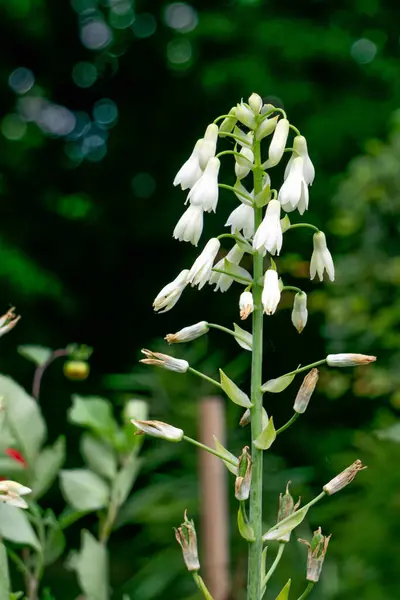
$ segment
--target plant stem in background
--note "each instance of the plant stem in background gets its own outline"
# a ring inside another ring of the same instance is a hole
[[[47,361],[38,367],[37,368],[34,375],[32,391],[32,395],[37,401],[39,398],[40,390],[42,378],[45,371],[51,363],[55,360],[60,357],[68,356],[70,353],[70,351],[66,349],[58,349],[53,352],[50,356]]]

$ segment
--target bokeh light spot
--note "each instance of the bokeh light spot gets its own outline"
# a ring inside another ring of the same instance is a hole
[[[72,76],[74,83],[78,86],[82,88],[87,88],[92,86],[96,82],[98,75],[97,68],[92,63],[86,62],[79,62],[73,67]]]
[[[92,162],[98,162],[104,158],[107,152],[107,146],[105,136],[100,133],[95,127],[91,127],[88,133],[83,140],[82,145],[82,153],[86,159]]]
[[[79,194],[70,194],[72,195],[63,196],[58,199],[56,207],[57,212],[63,217],[68,219],[75,220],[83,219],[87,217],[93,208],[91,201],[86,196]]]
[[[149,13],[143,13],[138,15],[132,25],[132,29],[137,38],[145,38],[149,37],[155,33],[157,25],[156,21],[153,15]]]
[[[87,133],[91,125],[91,120],[88,114],[82,111],[74,113],[75,119],[75,124],[74,128],[68,136],[68,140],[74,141],[77,140]]]
[[[148,198],[155,192],[156,186],[156,182],[154,178],[148,173],[138,173],[132,178],[131,185],[133,191],[136,196],[140,198]]]
[[[167,57],[170,62],[177,65],[182,65],[186,63],[191,60],[192,54],[192,47],[190,42],[186,39],[177,39],[169,42],[167,46]]]
[[[129,0],[122,0],[111,7],[109,18],[109,21],[111,26],[116,29],[125,29],[132,25],[135,19],[135,15],[133,9]]]
[[[15,114],[8,114],[3,118],[1,125],[1,130],[4,136],[5,137],[10,140],[15,141],[19,140],[25,135],[27,127],[26,123],[21,119],[19,115]]]
[[[71,0],[71,4],[73,8],[77,13],[81,15],[88,12],[94,11],[97,7],[97,0]]]
[[[360,64],[367,64],[371,62],[375,58],[377,51],[377,46],[370,40],[366,38],[362,38],[353,43],[350,52],[351,56]]]
[[[198,25],[198,15],[194,8],[188,4],[181,2],[176,2],[167,6],[165,10],[165,21],[168,26],[183,33],[191,31]]]
[[[99,50],[105,48],[112,40],[112,31],[103,19],[97,18],[89,20],[82,25],[80,35],[83,45],[92,50]]]
[[[23,67],[19,67],[12,72],[9,77],[8,82],[11,89],[16,93],[20,94],[24,94],[30,90],[33,86],[35,82],[35,78],[33,72],[29,69]]]
[[[76,122],[76,118],[74,114],[65,107],[59,105],[48,103],[44,107],[37,122],[40,128],[46,133],[47,133],[59,136],[64,136],[69,134],[74,130]]]
[[[118,109],[116,105],[112,100],[108,99],[102,99],[95,103],[93,110],[93,118],[97,124],[103,127],[110,127],[114,125],[117,120],[118,116]]]

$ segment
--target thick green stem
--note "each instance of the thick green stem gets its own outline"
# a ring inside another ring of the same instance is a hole
[[[262,377],[263,331],[262,287],[260,283],[263,275],[263,257],[256,252],[253,257],[253,290],[254,308],[252,320],[253,345],[251,375],[251,400],[253,404],[251,411],[251,437],[253,442],[262,432],[262,406],[263,395],[261,391]],[[250,495],[250,503],[249,520],[254,532],[255,541],[249,544],[249,553],[247,595],[247,600],[260,600],[261,593],[262,553],[263,549],[262,532],[262,487],[263,465],[263,451],[258,449],[252,444],[252,479]],[[255,163],[253,173],[255,198],[262,190],[262,179],[263,171],[261,167],[260,141],[254,140],[254,159]],[[254,224],[256,232],[262,220],[262,209],[254,205]]]
[[[314,584],[313,582],[309,582],[307,587],[303,593],[298,599],[299,600],[303,600],[306,598],[307,598],[314,586]]]

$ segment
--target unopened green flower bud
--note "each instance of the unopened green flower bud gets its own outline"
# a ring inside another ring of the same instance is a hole
[[[165,354],[151,351],[150,350],[142,349],[142,353],[147,357],[144,359],[140,360],[140,362],[153,366],[157,366],[167,370],[169,370],[180,373],[184,373],[188,370],[189,366],[188,362],[184,360],[175,358]]]
[[[200,569],[200,565],[198,556],[197,539],[196,532],[193,520],[188,520],[186,510],[184,516],[184,521],[179,528],[175,529],[175,536],[182,549],[183,557],[185,563],[188,571],[197,571]]]
[[[322,487],[326,494],[331,495],[339,491],[351,483],[359,471],[366,469],[367,467],[363,465],[361,460],[358,459],[343,471],[324,486]]]
[[[263,104],[262,98],[256,93],[252,93],[248,100],[248,103],[250,107],[254,114],[259,114]]]
[[[235,126],[237,121],[236,114],[236,107],[232,107],[228,114],[231,116],[226,117],[222,122],[219,127],[219,134],[221,138],[226,133],[231,133],[233,130]]]
[[[293,324],[299,333],[301,333],[305,327],[307,322],[308,317],[307,304],[307,297],[306,293],[302,292],[297,292],[294,298],[293,308],[291,318]]]
[[[296,397],[293,408],[295,412],[301,414],[305,412],[308,406],[311,397],[315,389],[319,376],[319,372],[317,368],[313,368],[305,377]]]
[[[275,130],[279,116],[268,118],[264,118],[264,119],[256,130],[255,135],[256,140],[261,140],[265,137],[273,133]]]
[[[145,434],[162,439],[173,442],[180,442],[183,438],[184,434],[183,430],[163,422],[155,420],[147,421],[143,420],[131,419],[132,424],[137,428],[137,434]]]
[[[247,446],[243,448],[241,456],[239,458],[239,462],[237,471],[237,475],[235,483],[235,497],[240,501],[248,499],[250,492],[251,481],[252,467],[252,462],[251,457],[249,453],[249,447]]]
[[[321,573],[324,560],[331,535],[327,536],[322,535],[321,528],[319,528],[314,533],[311,543],[305,540],[299,539],[300,542],[308,546],[307,574],[306,579],[314,583],[318,582]]]
[[[279,506],[277,519],[277,523],[288,517],[298,510],[300,504],[300,497],[299,499],[296,504],[295,504],[292,496],[289,491],[289,487],[291,482],[289,481],[287,485],[285,495],[280,494],[279,501]],[[277,539],[281,542],[289,542],[291,533],[289,530],[289,532]]]
[[[344,353],[339,354],[331,354],[326,357],[326,361],[328,366],[333,367],[353,367],[367,365],[371,363],[376,361],[376,357],[360,354]]]
[[[208,324],[205,320],[195,324],[184,328],[174,334],[167,334],[165,340],[170,344],[175,343],[179,343],[188,342],[196,339],[207,333],[209,330]]]

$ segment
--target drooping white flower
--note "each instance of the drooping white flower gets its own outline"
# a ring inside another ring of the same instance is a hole
[[[200,167],[199,160],[200,149],[203,142],[200,138],[195,145],[192,153],[189,158],[184,164],[178,172],[173,182],[173,186],[181,185],[181,189],[184,190],[192,187],[200,178],[203,172]]]
[[[317,272],[320,280],[322,282],[325,269],[330,280],[334,282],[335,273],[333,260],[330,252],[327,247],[325,235],[321,230],[313,235],[313,242],[314,248],[311,259],[310,266],[310,276],[311,280],[314,279]]]
[[[218,239],[212,237],[207,243],[202,253],[198,256],[190,270],[188,276],[188,281],[193,286],[198,285],[200,290],[209,280],[211,276],[213,263],[220,247],[220,243]]]
[[[240,156],[235,155],[235,172],[238,179],[242,179],[247,176],[251,169],[251,166],[254,161],[254,155],[252,149],[247,146],[248,145],[243,145],[239,153]],[[246,137],[247,141],[252,144],[253,142],[253,134],[251,131]]]
[[[202,210],[207,212],[216,211],[218,200],[219,191],[218,184],[218,175],[220,167],[220,162],[218,158],[214,157],[209,160],[206,168],[202,176],[195,184],[190,191],[187,198],[193,206],[201,206]]]
[[[264,166],[267,168],[277,165],[280,161],[282,157],[284,152],[289,131],[289,121],[286,119],[280,119],[277,124],[269,147],[268,158]]]
[[[237,119],[242,123],[251,129],[254,129],[256,126],[256,121],[253,113],[249,106],[248,106],[242,102],[239,104],[237,104],[235,112]]]
[[[254,308],[254,302],[252,293],[250,291],[246,291],[241,294],[239,301],[240,317],[243,321],[253,312]]]
[[[160,313],[169,311],[174,307],[188,283],[188,279],[189,270],[183,270],[176,278],[176,279],[166,285],[158,294],[153,303],[154,310],[160,312]]]
[[[158,438],[173,442],[179,442],[183,439],[184,431],[166,423],[155,420],[141,420],[131,419],[132,424],[139,430],[135,433],[146,434]]]
[[[304,136],[296,136],[293,141],[293,147],[294,151],[286,167],[284,177],[286,179],[288,175],[293,161],[296,157],[300,156],[303,160],[303,171],[304,179],[307,185],[312,185],[315,177],[315,170],[312,162],[309,156],[308,151],[306,139]]]
[[[200,167],[203,171],[206,169],[208,162],[211,158],[215,156],[218,137],[218,126],[213,123],[208,126],[205,133],[202,143],[199,150],[199,163]]]
[[[293,324],[299,333],[301,333],[305,327],[308,319],[307,302],[307,295],[303,292],[297,292],[294,298],[293,308],[291,318]]]
[[[244,236],[247,238],[251,238],[254,233],[254,211],[252,207],[245,204],[242,204],[236,208],[229,216],[225,226],[231,226],[231,233],[234,234],[238,231],[243,231]]]
[[[203,208],[199,205],[190,204],[190,205],[179,220],[173,232],[173,237],[181,241],[189,242],[196,246],[197,245],[201,235],[203,227]]]
[[[166,334],[165,339],[169,344],[174,343],[183,343],[191,341],[196,339],[207,333],[209,329],[208,323],[206,321],[202,321],[192,325],[184,328],[174,334]]]
[[[250,108],[253,112],[255,114],[259,114],[263,104],[262,98],[256,93],[252,93],[248,100],[248,103]]]
[[[268,269],[265,274],[264,279],[264,285],[262,295],[262,302],[264,311],[267,315],[271,315],[275,312],[280,300],[281,294],[277,272],[273,269]]]
[[[367,355],[351,353],[341,353],[337,354],[331,354],[326,357],[326,361],[329,367],[349,367],[364,366],[376,361],[376,357]]]
[[[304,179],[303,170],[303,159],[300,157],[296,157],[293,161],[289,172],[279,192],[278,197],[283,209],[287,212],[290,212],[297,208],[298,208],[301,215],[308,207],[308,189]]]
[[[141,359],[140,362],[148,365],[161,367],[161,368],[179,373],[186,373],[189,367],[189,363],[185,360],[177,359],[173,357],[162,353],[155,352],[145,349],[140,350],[146,357],[145,359]]]
[[[219,291],[224,292],[228,290],[234,281],[232,277],[228,275],[216,272],[213,272],[210,278],[209,282],[210,286],[216,284],[214,291]],[[225,259],[234,264],[238,265],[243,257],[244,253],[236,243],[225,257],[218,262],[214,267],[218,269],[223,269]]]
[[[281,206],[279,200],[272,200],[268,203],[265,216],[261,224],[258,228],[254,236],[253,243],[253,248],[264,256],[267,251],[271,254],[280,253],[283,238],[280,220],[280,214]]]

